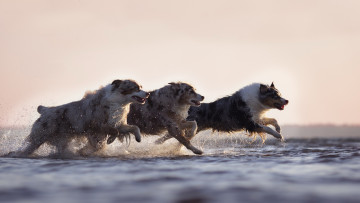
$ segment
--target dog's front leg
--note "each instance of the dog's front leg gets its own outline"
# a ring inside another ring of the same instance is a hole
[[[284,141],[284,139],[281,134],[275,131],[269,127],[264,125],[259,125],[259,128],[255,131],[260,132],[264,132],[272,135],[276,138],[281,139],[279,140]]]
[[[141,135],[140,130],[137,126],[133,125],[122,125],[118,127],[118,130],[120,134],[126,134],[130,133],[134,135],[137,142],[141,142]]]
[[[118,129],[105,124],[101,126],[101,132],[108,134],[112,136],[117,136],[119,133]]]
[[[184,129],[185,131],[185,137],[189,140],[191,140],[195,135],[197,131],[197,125],[196,121],[185,121],[180,124],[181,129]]]
[[[196,121],[183,121],[180,125],[180,130],[183,131],[184,129],[185,133],[185,137],[189,140],[190,140],[195,136],[197,129],[197,125]],[[167,140],[173,137],[168,132],[167,134],[160,138],[155,141],[156,144],[161,144],[165,142]]]
[[[280,133],[281,131],[281,129],[279,125],[278,124],[277,120],[273,118],[262,118],[261,122],[262,120],[262,124],[263,123],[266,125],[270,125],[274,126],[277,132]]]
[[[193,153],[198,154],[202,154],[203,152],[192,145],[189,140],[185,138],[184,134],[180,128],[175,125],[170,125],[167,127],[169,135],[175,138],[176,139],[188,149],[192,151]]]
[[[106,124],[103,124],[101,127],[101,132],[102,132],[106,134],[111,136],[107,139],[107,144],[111,144],[119,135],[119,132],[117,128],[110,126]]]

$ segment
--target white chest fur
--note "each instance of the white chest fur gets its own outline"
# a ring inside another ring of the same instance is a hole
[[[258,123],[262,123],[262,117],[263,119],[265,113],[269,110],[269,108],[261,103],[259,99],[260,84],[258,83],[254,83],[241,89],[239,92],[243,100],[247,105],[250,109],[250,112],[254,121]]]
[[[173,106],[172,107],[172,111],[174,112],[183,119],[185,120],[188,116],[188,112],[190,107],[190,105],[183,105],[177,106],[179,105],[175,105]]]
[[[130,104],[123,105],[117,104],[114,104],[110,105],[109,123],[114,126],[116,127],[127,124],[127,116],[129,112],[130,108]]]

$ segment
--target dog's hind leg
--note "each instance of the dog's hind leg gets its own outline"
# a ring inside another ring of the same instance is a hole
[[[97,152],[102,150],[104,147],[104,143],[106,136],[106,134],[96,133],[98,134],[87,134],[87,138],[88,142],[80,151],[79,149],[79,154],[83,156],[87,156],[92,155]]]
[[[32,127],[31,132],[26,138],[26,142],[28,142],[28,144],[24,149],[19,152],[19,156],[23,156],[25,157],[30,155],[44,143],[48,140],[50,136],[53,136],[57,126],[55,125],[50,125],[54,123],[52,119],[43,119],[42,115],[40,118],[36,120]]]
[[[59,155],[65,155],[72,154],[70,150],[69,151],[68,146],[71,141],[71,139],[66,135],[62,135],[55,139],[49,143],[55,146],[57,151],[56,154]]]
[[[18,153],[17,152],[16,156],[25,157],[30,155],[37,149],[46,141],[45,136],[37,136],[32,133],[28,136],[28,138],[27,139],[29,143],[26,147],[26,148],[22,150]]]
[[[87,156],[91,155],[95,152],[97,151],[96,146],[95,147],[93,143],[89,143],[91,142],[89,138],[88,142],[90,142],[86,144],[84,148],[83,146],[83,148],[79,150],[79,154],[82,156]]]

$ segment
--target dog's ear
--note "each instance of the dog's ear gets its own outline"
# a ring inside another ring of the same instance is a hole
[[[122,80],[114,80],[112,83],[112,85],[119,86],[121,84]]]
[[[180,88],[180,84],[178,83],[177,83],[172,82],[167,84],[170,84],[172,88],[179,89]]]
[[[273,88],[275,88],[274,83],[272,82],[270,87]]]
[[[112,88],[112,92],[113,91],[119,87],[122,82],[122,80],[114,80],[111,85],[113,86]]]
[[[268,90],[268,86],[261,84],[260,85],[260,93],[263,94],[267,92]]]

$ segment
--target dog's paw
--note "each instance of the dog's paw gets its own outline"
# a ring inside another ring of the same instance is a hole
[[[276,132],[272,134],[275,138],[282,140],[283,138],[281,134]]]
[[[135,136],[135,140],[138,142],[141,142],[141,136]]]
[[[190,150],[195,154],[199,155],[203,154],[203,151],[198,149],[194,147],[190,147],[192,148]]]
[[[281,129],[279,125],[278,124],[275,128],[275,129],[279,134],[281,131]]]
[[[276,135],[278,136],[273,136],[278,139],[279,139],[280,142],[285,142],[285,138],[280,134]]]

